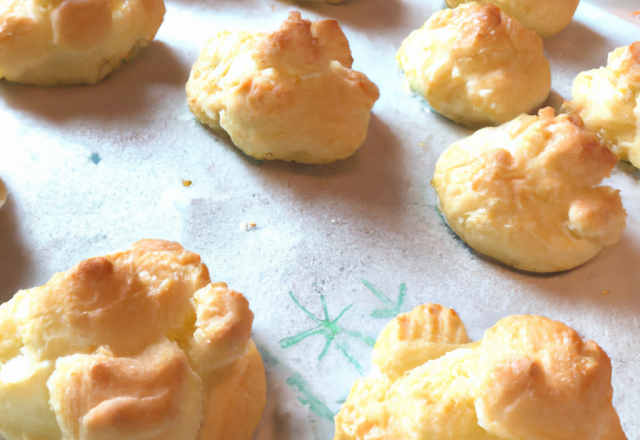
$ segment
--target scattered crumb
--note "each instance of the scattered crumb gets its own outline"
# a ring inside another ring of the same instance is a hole
[[[631,12],[631,15],[635,17],[640,17],[640,10],[635,11]]]
[[[190,180],[184,180],[183,178],[182,183],[182,184],[184,187],[188,187],[192,185],[192,181]]]
[[[254,222],[250,222],[242,221],[240,224],[240,229],[243,231],[247,231],[252,229],[256,227],[256,223]]]
[[[609,295],[610,291],[608,290],[604,290],[600,293],[602,293],[602,295]]]
[[[275,11],[274,6],[273,4],[270,6],[272,11]]]
[[[422,147],[426,147],[426,144],[423,142],[419,142],[419,146]]]

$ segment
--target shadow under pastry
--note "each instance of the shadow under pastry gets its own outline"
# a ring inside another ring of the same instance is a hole
[[[374,30],[379,30],[382,32],[401,26],[407,18],[408,14],[404,3],[398,0],[346,0],[345,2],[333,4],[323,1],[300,1],[282,2],[285,4],[289,4],[301,10],[310,11],[330,19],[334,19],[338,21],[340,25],[344,24],[357,29],[361,29],[369,31]]]
[[[556,35],[552,37],[544,39],[544,45],[545,53],[550,60],[561,60],[562,65],[576,71],[575,75],[581,71],[588,70],[602,66],[606,64],[608,54],[612,49],[611,44],[606,38],[589,27],[573,19],[566,28]]]
[[[9,107],[56,123],[60,123],[73,119],[82,119],[103,121],[128,119],[155,107],[151,102],[152,98],[146,89],[151,84],[161,84],[181,89],[189,78],[190,65],[179,57],[171,46],[159,41],[154,40],[133,60],[121,69],[114,72],[98,84],[92,85],[38,86],[23,85],[9,82],[5,80],[0,81],[0,94]]]
[[[386,212],[394,212],[403,196],[401,192],[402,166],[402,146],[399,139],[388,124],[372,112],[365,143],[350,158],[323,165],[303,165],[281,161],[266,162],[262,165],[259,176],[263,181],[266,188],[273,187],[276,192],[284,188],[304,199],[321,199],[330,194],[332,199],[357,201],[360,210],[364,204],[372,210],[382,209]]]
[[[7,200],[0,210],[0,303],[7,301],[20,289],[27,288],[33,284],[34,279],[31,275],[33,271],[32,264],[29,254],[21,238],[21,230],[18,209],[12,197],[10,192]]]

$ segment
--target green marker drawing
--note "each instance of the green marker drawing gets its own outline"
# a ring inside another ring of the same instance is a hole
[[[298,399],[303,405],[308,406],[311,411],[320,416],[330,421],[334,420],[334,414],[323,402],[313,395],[309,386],[302,378],[299,374],[296,373],[285,381],[291,386],[296,387],[305,397],[298,397]]]
[[[330,319],[324,295],[320,295],[324,314],[324,319],[318,318],[303,306],[299,302],[290,291],[289,293],[290,297],[299,308],[319,325],[299,333],[291,337],[285,338],[279,341],[281,348],[287,348],[298,343],[307,338],[319,334],[325,336],[326,342],[322,351],[318,358],[319,361],[324,357],[333,343],[338,351],[343,354],[348,361],[355,367],[360,374],[364,374],[362,368],[358,361],[350,355],[348,351],[349,347],[346,341],[341,343],[335,340],[335,337],[340,334],[344,334],[363,341],[372,348],[375,344],[375,339],[371,337],[365,336],[359,332],[346,329],[337,324],[342,317],[353,305],[353,303],[342,310],[334,320]]]
[[[397,301],[394,303],[391,299],[381,292],[380,292],[370,283],[366,279],[361,279],[364,285],[379,299],[388,307],[385,309],[375,309],[370,315],[371,317],[379,319],[395,318],[399,313],[405,297],[406,291],[405,283],[401,283]]]

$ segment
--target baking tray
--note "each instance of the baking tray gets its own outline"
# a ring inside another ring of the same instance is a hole
[[[213,277],[246,294],[255,313],[253,336],[266,362],[269,401],[256,439],[332,439],[332,417],[344,401],[354,381],[371,371],[372,342],[390,317],[428,301],[457,309],[474,341],[502,317],[514,314],[540,314],[569,324],[583,336],[597,341],[612,358],[614,401],[629,439],[640,439],[640,366],[638,362],[640,319],[640,195],[638,170],[619,163],[607,183],[620,190],[629,217],[623,238],[583,266],[562,274],[537,276],[514,271],[480,258],[454,236],[438,215],[430,182],[438,156],[447,146],[473,132],[442,118],[406,89],[393,57],[402,40],[445,3],[438,0],[351,0],[343,5],[285,3],[265,0],[168,1],[166,18],[156,38],[139,57],[95,86],[40,88],[0,82],[0,175],[9,190],[9,199],[0,212],[0,300],[7,301],[17,290],[43,284],[56,272],[65,270],[86,258],[126,248],[141,237],[175,240],[201,254]],[[381,97],[374,107],[366,143],[352,158],[328,165],[317,166],[253,160],[196,121],[188,110],[184,88],[191,67],[205,41],[217,31],[238,29],[267,31],[277,28],[291,10],[300,10],[304,19],[336,18],[350,40],[355,69],[365,72],[380,89]],[[571,84],[577,73],[603,65],[610,50],[640,40],[640,20],[630,14],[634,2],[582,2],[572,23],[561,33],[544,41],[551,65],[555,100],[570,96]]]

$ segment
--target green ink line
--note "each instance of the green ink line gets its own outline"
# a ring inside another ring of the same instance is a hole
[[[319,416],[324,418],[330,421],[334,421],[334,414],[321,400],[314,396],[308,384],[304,381],[300,375],[296,373],[285,381],[291,386],[296,387],[305,397],[298,397],[298,399],[303,405],[307,406],[313,412]]]
[[[338,323],[336,322],[343,316],[345,312],[349,310],[354,304],[352,303],[340,312],[340,313],[336,319],[332,321],[332,324]]]
[[[282,339],[279,343],[282,348],[287,348],[302,341],[304,339],[311,336],[318,334],[324,333],[325,329],[320,324],[320,326],[304,331],[294,336],[287,338]]]
[[[376,343],[376,339],[368,336],[364,336],[361,332],[356,331],[344,330],[344,333],[349,335],[355,338],[362,340],[368,345],[372,347],[374,347],[375,343]]]
[[[366,287],[379,299],[386,304],[391,307],[394,307],[395,305],[393,301],[381,292],[378,292],[377,289],[366,280],[365,279],[361,279],[361,280]]]
[[[329,349],[332,341],[333,341],[334,337],[333,335],[329,337],[328,336],[325,345],[321,353],[318,358],[318,360],[323,360],[321,359],[325,356]]]
[[[326,321],[329,321],[329,315],[326,303],[326,299],[325,299],[324,295],[320,295],[325,318]]]
[[[292,299],[296,305],[300,308],[308,315],[314,320],[318,322],[323,322],[319,319],[314,315],[298,302],[298,301],[294,296],[290,290],[289,294]]]
[[[401,283],[399,291],[398,300],[397,305],[398,303],[398,309],[402,306],[406,293],[406,287],[405,283]]]
[[[385,309],[377,309],[372,312],[370,316],[377,319],[386,319],[393,318],[400,313],[400,309],[403,304],[406,294],[406,287],[405,283],[400,284],[398,298],[396,304],[367,281],[363,279],[361,279],[364,285],[377,297],[389,307]]]
[[[362,374],[362,369],[360,365],[348,352],[348,344],[345,343],[341,344],[335,340],[336,336],[342,333],[362,341],[366,344],[372,347],[375,345],[375,339],[370,337],[366,337],[358,331],[348,330],[341,327],[338,322],[353,305],[353,303],[344,308],[335,319],[331,320],[324,294],[320,296],[324,317],[322,320],[314,315],[301,304],[290,291],[289,293],[295,304],[315,321],[320,324],[310,329],[305,330],[293,336],[285,338],[279,341],[279,345],[283,348],[287,348],[302,341],[307,338],[319,334],[323,335],[326,340],[318,359],[320,361],[325,357],[329,349],[334,341],[337,350],[351,363],[355,366],[358,371]]]
[[[360,374],[363,375],[363,370],[359,362],[348,353],[348,345],[345,341],[343,344],[336,343],[336,345],[340,352],[342,352],[345,357],[352,363]]]

